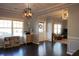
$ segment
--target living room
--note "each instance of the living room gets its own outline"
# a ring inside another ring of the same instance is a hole
[[[79,20],[78,19],[78,10],[79,4],[75,4],[71,3],[67,4],[68,3],[0,3],[0,56],[68,56],[77,55],[77,56],[79,55],[78,52],[76,53],[79,49],[78,46],[79,48],[78,42],[79,44],[78,37],[78,29],[77,24]]]

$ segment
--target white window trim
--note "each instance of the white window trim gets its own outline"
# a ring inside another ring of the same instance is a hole
[[[11,36],[13,36],[13,21],[17,21],[15,20],[11,20],[12,23],[11,23]],[[21,28],[17,28],[16,26],[16,29],[22,29],[22,37],[23,35],[23,27]],[[10,28],[10,27],[0,27],[1,28]],[[19,21],[22,22],[24,21]],[[1,20],[2,20],[2,19],[1,18]],[[22,23],[22,25],[23,25],[23,24]]]

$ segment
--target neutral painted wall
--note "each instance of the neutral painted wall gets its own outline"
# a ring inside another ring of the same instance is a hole
[[[33,39],[33,43],[38,44],[39,44],[39,34],[38,27],[38,23],[37,19],[38,21],[37,17],[35,17],[32,19],[33,23],[33,35],[34,33]]]
[[[72,54],[78,50],[79,50],[79,24],[78,26],[79,22],[79,4],[77,4],[69,6],[69,12],[68,25],[68,38],[67,51],[68,54]]]
[[[66,20],[62,20],[62,28],[66,28],[67,30],[68,26],[68,19]]]
[[[47,30],[46,28],[47,32],[47,39],[48,41],[52,41],[52,17],[48,16],[46,20],[46,26]]]

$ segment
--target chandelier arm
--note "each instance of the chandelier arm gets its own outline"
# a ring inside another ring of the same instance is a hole
[[[32,17],[31,7],[30,9],[29,4],[28,2],[28,7],[24,9],[24,13],[25,17],[26,17],[29,18],[27,17]]]
[[[30,7],[29,6],[29,2],[28,5],[28,10]]]

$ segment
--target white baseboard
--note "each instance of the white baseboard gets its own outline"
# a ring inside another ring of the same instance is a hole
[[[74,53],[70,52],[67,52],[67,54],[72,55]]]
[[[75,51],[73,50],[71,51],[67,51],[67,54],[72,55],[73,55]]]
[[[33,41],[32,43],[39,45],[39,43]]]
[[[67,54],[73,55],[78,49],[79,51],[79,44],[78,46],[79,42],[79,37],[73,36],[68,36],[68,46],[67,44],[69,51],[68,49]]]
[[[3,48],[5,46],[0,46],[0,48]]]

